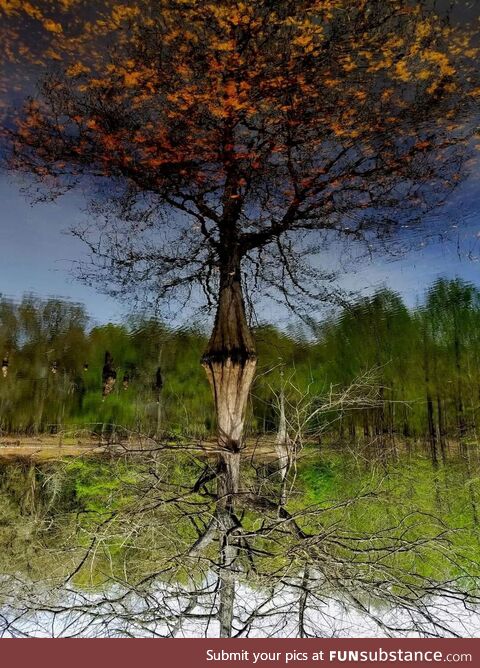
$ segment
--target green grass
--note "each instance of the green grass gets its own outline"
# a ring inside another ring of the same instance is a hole
[[[0,572],[26,572],[31,577],[41,578],[50,573],[66,573],[79,561],[96,536],[95,549],[75,577],[77,587],[98,586],[112,578],[142,577],[163,568],[167,577],[185,583],[199,575],[175,556],[185,553],[211,518],[215,508],[213,499],[197,494],[183,498],[200,474],[202,466],[187,455],[177,452],[159,455],[155,463],[120,459],[80,458],[59,463],[47,462],[35,465],[5,464],[0,471]],[[402,455],[399,461],[386,466],[366,466],[365,460],[360,464],[337,449],[323,447],[322,452],[311,446],[299,460],[294,488],[287,507],[307,535],[340,536],[340,542],[320,543],[332,558],[347,558],[370,578],[378,566],[379,550],[399,540],[418,541],[418,549],[408,551],[396,550],[381,559],[400,574],[400,588],[419,575],[438,581],[461,578],[470,585],[474,577],[480,577],[478,520],[475,509],[480,492],[478,471],[471,465],[469,475],[464,461],[459,458],[436,470],[421,452],[410,456]],[[257,575],[281,571],[294,551],[301,565],[302,545],[288,531],[272,544],[269,535],[256,539],[255,547],[266,555],[259,559]],[[238,513],[245,531],[252,531],[275,519],[275,514],[248,505]],[[246,469],[244,483],[252,489],[257,485],[275,498],[277,481],[261,482],[252,469]],[[204,556],[216,563],[218,546],[211,543]],[[364,545],[365,550],[351,550],[351,545]]]

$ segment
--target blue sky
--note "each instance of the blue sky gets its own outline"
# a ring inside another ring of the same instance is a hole
[[[41,297],[58,296],[83,303],[95,322],[119,321],[129,308],[76,281],[72,273],[72,262],[86,256],[83,243],[68,234],[68,229],[81,217],[84,201],[81,195],[65,197],[54,203],[32,205],[21,191],[21,183],[3,175],[0,179],[0,218],[2,249],[0,265],[0,293],[17,300],[26,292],[32,292]],[[432,241],[423,248],[410,252],[397,261],[389,261],[377,256],[372,262],[346,264],[339,277],[340,286],[366,294],[386,285],[398,291],[409,305],[413,305],[421,298],[426,287],[440,276],[459,276],[480,286],[479,262],[480,252],[480,191],[477,177],[471,177],[458,191],[444,210],[437,217],[435,224],[439,230],[450,228],[450,239],[442,243]],[[277,319],[280,314],[272,306],[262,311],[263,319]],[[285,323],[284,315],[279,319]]]
[[[69,227],[81,216],[82,199],[71,197],[53,203],[32,205],[20,190],[20,184],[4,176],[0,180],[0,220],[2,255],[0,263],[0,291],[4,296],[19,299],[25,292],[31,292],[41,297],[58,296],[74,301],[84,303],[90,315],[99,322],[103,322],[120,319],[123,309],[118,303],[75,280],[71,270],[72,261],[85,257],[85,249],[82,243],[67,233]]]

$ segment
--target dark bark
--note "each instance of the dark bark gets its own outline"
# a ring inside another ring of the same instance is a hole
[[[225,259],[221,262],[220,274],[219,297],[214,327],[205,353],[203,357],[203,363],[207,366],[214,362],[224,362],[228,360],[234,363],[244,363],[250,359],[256,359],[255,342],[247,320],[243,295],[240,267],[240,258],[238,252],[232,250],[232,257]]]

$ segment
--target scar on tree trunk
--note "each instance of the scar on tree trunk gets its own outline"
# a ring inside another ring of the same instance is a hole
[[[256,365],[256,355],[254,339],[247,321],[241,283],[240,266],[238,262],[221,270],[219,298],[214,326],[211,337],[202,361],[214,395],[217,423],[217,434],[219,450],[218,465],[218,500],[224,499],[226,504],[231,503],[232,496],[238,492],[240,469],[240,454],[243,447],[244,425],[249,392],[253,381]]]

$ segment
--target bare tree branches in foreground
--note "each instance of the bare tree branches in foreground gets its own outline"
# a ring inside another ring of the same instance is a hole
[[[105,291],[116,296],[148,295],[155,304],[172,298],[178,309],[200,293],[207,304],[216,306],[215,322],[203,360],[215,400],[220,451],[218,472],[219,498],[237,494],[247,399],[256,368],[256,350],[246,307],[268,293],[290,306],[300,303],[305,310],[324,298],[340,299],[325,263],[326,254],[348,242],[368,252],[396,232],[402,248],[406,234],[439,208],[464,174],[469,143],[475,126],[475,100],[478,95],[476,17],[468,16],[462,3],[452,2],[446,12],[430,1],[374,0],[352,4],[349,0],[263,1],[253,3],[167,0],[157,3],[137,0],[121,5],[112,1],[64,3],[52,17],[48,1],[31,4],[1,3],[2,35],[8,45],[7,54],[20,54],[9,65],[13,84],[24,74],[39,73],[40,84],[22,109],[6,115],[3,129],[11,150],[10,169],[37,176],[40,189],[48,199],[79,186],[94,194],[90,222],[75,232],[90,247],[92,263],[81,271],[86,282],[99,282]]]
[[[359,635],[399,636],[408,634],[437,637],[474,635],[479,627],[478,565],[459,546],[464,529],[454,529],[434,514],[420,511],[407,501],[402,508],[388,506],[385,490],[371,484],[350,498],[334,498],[310,504],[296,477],[296,457],[308,456],[307,449],[297,451],[285,476],[264,478],[256,461],[243,458],[238,491],[227,499],[219,497],[215,459],[182,447],[174,451],[160,445],[109,462],[107,478],[100,478],[94,461],[78,461],[80,491],[90,483],[89,502],[81,510],[62,501],[62,487],[68,487],[67,463],[44,476],[42,488],[51,489],[42,505],[31,496],[30,514],[23,518],[23,532],[29,534],[30,553],[3,575],[0,602],[1,628],[3,636],[96,636],[215,637],[282,636],[305,637]],[[371,388],[363,403],[378,402],[371,376],[359,379],[351,389],[316,399],[314,412],[340,404],[353,410],[360,404],[360,388]],[[359,517],[375,518],[369,529],[362,529]]]

